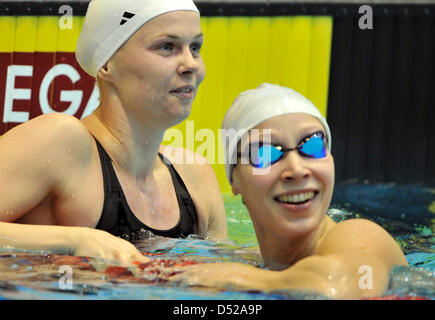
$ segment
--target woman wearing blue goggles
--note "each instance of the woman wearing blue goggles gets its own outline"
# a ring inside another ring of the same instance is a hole
[[[186,268],[185,272],[174,276],[172,280],[185,282],[192,285],[234,289],[270,291],[277,290],[292,290],[310,292],[337,299],[354,299],[381,295],[388,286],[390,272],[395,265],[407,265],[407,260],[397,243],[381,226],[364,219],[351,219],[336,223],[327,214],[334,188],[335,172],[334,160],[331,151],[331,135],[325,119],[311,102],[291,89],[269,84],[264,84],[255,89],[247,91],[238,96],[226,115],[222,126],[226,131],[243,132],[242,136],[229,136],[227,153],[232,161],[225,164],[227,177],[235,195],[240,194],[252,220],[264,265],[272,271],[238,263],[197,264]],[[263,132],[261,138],[255,132]]]
[[[297,150],[301,156],[318,159],[326,157],[327,153],[327,140],[323,132],[319,131],[305,137],[295,148],[286,148],[280,145],[272,144],[264,144],[263,142],[253,143],[249,143],[249,163],[256,168],[260,169],[269,167],[284,158],[286,153],[292,151]],[[238,153],[240,158],[241,153]]]

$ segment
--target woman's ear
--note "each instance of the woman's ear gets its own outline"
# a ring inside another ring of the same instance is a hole
[[[109,81],[109,83],[111,79],[110,75],[109,66],[109,62],[105,62],[107,63],[101,68],[100,69],[97,74],[98,74],[98,77],[102,80]]]
[[[233,172],[232,170],[232,184],[231,182],[232,190],[233,194],[236,195],[240,194],[239,185],[239,180],[237,170],[237,168],[234,168]]]

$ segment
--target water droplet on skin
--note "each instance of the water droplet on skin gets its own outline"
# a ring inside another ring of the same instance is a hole
[[[75,196],[77,195],[73,194],[72,197],[74,199],[77,197]]]
[[[47,162],[49,164],[52,162],[50,161],[52,160],[48,159]]]

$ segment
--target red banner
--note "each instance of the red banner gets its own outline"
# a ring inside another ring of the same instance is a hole
[[[0,135],[17,125],[40,115],[55,112],[70,114],[80,119],[90,114],[99,104],[99,92],[95,85],[95,79],[84,72],[78,65],[73,52],[61,52],[45,53],[41,52],[29,53],[21,53],[17,52],[9,53],[0,53]]]

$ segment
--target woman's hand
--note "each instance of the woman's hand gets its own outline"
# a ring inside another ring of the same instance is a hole
[[[86,256],[96,258],[100,258],[108,260],[120,265],[125,266],[133,264],[135,262],[145,263],[151,260],[143,256],[134,245],[127,241],[112,235],[110,233],[100,230],[88,228],[80,228],[78,234],[78,238],[76,243],[73,247],[73,254],[77,256]]]
[[[256,290],[267,291],[270,287],[270,280],[274,278],[275,272],[260,269],[239,263],[205,263],[182,267],[176,267],[169,271],[176,274],[167,278],[170,281],[180,283],[181,285],[192,286],[201,286],[218,288],[236,290]]]

